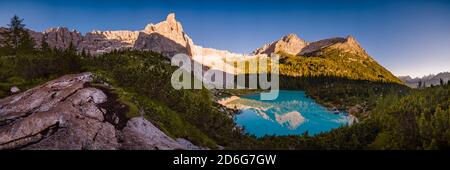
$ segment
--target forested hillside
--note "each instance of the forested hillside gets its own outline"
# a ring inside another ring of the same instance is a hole
[[[280,53],[281,56],[280,61],[280,73],[287,76],[298,77],[335,77],[356,80],[366,80],[378,82],[395,83],[403,84],[400,80],[370,57],[366,55],[353,53],[344,51],[344,50],[328,47],[314,53],[314,55],[307,55],[303,56],[291,55],[284,53]]]

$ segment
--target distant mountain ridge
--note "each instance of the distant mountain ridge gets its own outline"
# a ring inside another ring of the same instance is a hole
[[[370,57],[353,36],[331,38],[312,42],[308,42],[300,38],[294,34],[289,34],[269,44],[267,44],[249,54],[240,54],[234,53],[224,50],[219,50],[211,48],[207,48],[194,44],[193,40],[184,31],[181,23],[176,20],[175,14],[170,13],[165,20],[156,24],[148,24],[143,30],[135,31],[122,30],[114,31],[93,31],[83,35],[79,32],[75,30],[71,31],[65,27],[55,28],[51,28],[43,32],[29,31],[36,42],[36,47],[39,49],[43,41],[47,42],[51,48],[65,49],[72,45],[79,52],[83,51],[95,55],[110,52],[116,50],[128,49],[159,52],[168,57],[182,53],[192,57],[195,61],[212,68],[211,64],[211,60],[219,62],[230,56],[236,58],[246,59],[246,57],[251,58],[257,56],[268,56],[273,53],[286,54],[283,56],[299,56],[284,61],[291,61],[291,63],[283,63],[286,67],[282,67],[282,73],[292,76],[332,76],[353,79],[388,82],[403,83],[400,80]],[[221,70],[225,72],[235,74],[226,70]],[[203,60],[202,57],[207,57],[207,61]]]
[[[428,75],[426,76],[413,78],[410,76],[399,76],[399,80],[400,79],[407,85],[410,87],[415,88],[417,88],[419,83],[420,82],[427,87],[431,86],[432,85],[439,85],[441,80],[445,83],[447,83],[450,79],[450,72],[440,72],[442,73]]]
[[[191,38],[185,33],[181,24],[175,18],[175,14],[173,12],[167,16],[166,20],[156,24],[148,24],[143,30],[135,31],[124,30],[110,31],[95,31],[89,32],[84,35],[75,30],[70,30],[65,27],[51,28],[39,33],[30,29],[29,32],[34,39],[37,48],[40,48],[43,41],[47,42],[51,48],[66,49],[72,44],[79,52],[85,51],[93,55],[111,52],[114,50],[131,49],[140,50],[147,50],[159,52],[169,57],[179,53],[183,53],[190,56],[199,55],[234,55],[234,54],[225,50],[219,50],[208,48],[204,48],[194,44]],[[0,32],[7,30],[4,28],[0,28]]]

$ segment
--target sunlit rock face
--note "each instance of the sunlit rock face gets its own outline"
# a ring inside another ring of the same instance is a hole
[[[255,50],[252,54],[264,54],[269,55],[272,53],[285,53],[293,55],[315,55],[315,53],[327,47],[339,49],[344,51],[361,55],[367,55],[365,51],[359,44],[353,36],[341,37],[330,38],[312,42],[307,42],[294,34],[288,34],[280,39],[269,44],[267,44]]]
[[[78,32],[75,30],[69,31],[68,28],[62,27],[58,27],[60,28],[52,28],[47,30],[43,32],[43,37],[49,45],[51,47],[57,48],[60,49],[64,49],[69,48],[70,44],[72,44],[75,48],[79,46],[80,42],[83,40],[83,36]],[[36,44],[41,44],[41,42],[40,42]]]
[[[92,54],[98,54],[110,52],[116,50],[128,49],[132,48],[140,32],[134,31],[94,31],[88,33],[83,37],[83,41],[78,45],[77,49],[80,51],[84,50]]]
[[[365,51],[359,44],[353,36],[348,36],[345,38],[339,37],[321,40],[313,42],[310,43],[301,50],[298,54],[301,55],[315,55],[315,52],[319,51],[327,47],[343,50],[345,52],[353,53],[364,56],[368,56],[367,55]]]
[[[166,20],[161,22],[157,24],[148,24],[143,31],[141,31],[134,45],[134,49],[145,50],[149,50],[162,53],[164,55],[171,57],[177,54],[184,54],[192,56],[192,51],[191,49],[194,45],[192,41],[184,31],[182,26],[180,22],[176,21],[175,14],[172,13],[167,16]]]
[[[277,53],[282,52],[294,55],[299,54],[302,49],[308,45],[308,43],[304,40],[298,37],[297,35],[293,34],[289,34],[276,41],[269,44],[267,44],[260,48],[256,49],[253,53],[256,54],[264,54],[269,55],[273,53]]]

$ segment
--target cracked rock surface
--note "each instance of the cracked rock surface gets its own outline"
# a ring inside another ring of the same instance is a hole
[[[82,74],[67,75],[34,88],[26,91],[0,100],[0,149],[56,149],[79,150],[85,149],[102,150],[127,149],[192,149],[192,147],[188,148],[169,137],[161,131],[150,122],[142,118],[133,118],[128,121],[126,127],[118,130],[114,123],[104,118],[110,114],[105,108],[101,108],[100,104],[105,103],[109,98],[102,90],[88,86],[93,79],[92,73],[80,73]]]

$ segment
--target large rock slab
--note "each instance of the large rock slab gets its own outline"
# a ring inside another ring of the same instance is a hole
[[[65,76],[19,94],[0,100],[0,121],[2,122],[0,126],[0,149],[118,149],[119,145],[117,141],[114,126],[107,122],[104,122],[103,114],[106,114],[97,105],[107,100],[106,95],[99,89],[87,87],[87,83],[92,81],[92,74],[88,73],[81,73],[83,74],[69,75]]]
[[[127,126],[123,130],[122,141],[123,139],[122,148],[125,149],[135,149],[156,150],[179,149],[188,149],[183,146],[173,139],[169,137],[156,127],[150,122],[142,118],[133,118],[127,122]]]
[[[91,149],[95,150],[136,149],[191,149],[196,147],[194,146],[185,147],[165,134],[148,121],[142,118],[134,118],[126,122],[126,126],[122,129],[118,127],[116,122],[110,120],[105,117],[111,117],[114,111],[107,107],[110,105],[120,104],[118,100],[112,97],[108,99],[109,96],[103,91],[97,88],[90,87],[89,84],[93,79],[92,73],[80,73],[82,74],[67,75],[34,88],[26,91],[0,100],[0,149],[55,149],[74,150]]]

